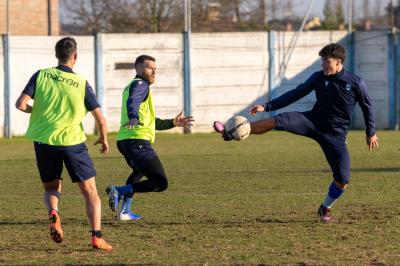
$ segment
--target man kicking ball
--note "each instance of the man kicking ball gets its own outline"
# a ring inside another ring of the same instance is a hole
[[[333,43],[323,47],[319,53],[322,63],[322,70],[314,73],[303,83],[296,88],[263,105],[255,105],[250,110],[250,114],[254,116],[259,112],[264,112],[274,111],[285,107],[295,102],[315,90],[316,100],[314,106],[310,111],[302,112],[284,112],[271,118],[259,120],[251,123],[251,134],[263,134],[273,129],[282,130],[314,139],[321,147],[332,170],[334,179],[330,185],[325,199],[318,210],[321,221],[328,223],[331,219],[330,211],[333,205],[343,194],[348,186],[350,174],[350,162],[349,155],[346,145],[346,138],[351,119],[356,103],[360,105],[366,125],[366,142],[370,150],[378,147],[378,139],[375,132],[375,125],[371,103],[364,80],[352,73],[345,70],[343,66],[346,55],[344,47],[339,44]],[[214,129],[223,135],[225,140],[230,140],[229,136],[225,133],[223,124],[217,120],[214,124]]]

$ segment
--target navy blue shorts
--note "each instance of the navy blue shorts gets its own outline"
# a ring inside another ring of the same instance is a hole
[[[335,181],[345,184],[349,183],[350,171],[350,160],[346,142],[346,137],[334,135],[326,132],[322,132],[315,126],[315,122],[313,122],[310,112],[285,112],[287,113],[282,113],[274,117],[277,125],[276,130],[284,130],[299,135],[305,136],[313,139],[318,142],[322,149],[333,173],[333,177]]]
[[[83,143],[70,146],[56,146],[35,142],[34,141],[35,155],[36,153],[37,164],[42,182],[50,182],[57,179],[61,179],[61,175],[63,170],[63,162],[73,182],[81,182],[96,176],[96,171],[92,161],[89,156],[87,146]]]
[[[127,183],[137,184],[133,187],[135,192],[146,192],[162,190],[166,189],[168,181],[163,167],[156,152],[152,147],[150,142],[146,140],[134,139],[126,139],[124,140],[117,141],[117,145],[118,149],[125,159],[128,165],[132,168],[133,172],[127,180]],[[138,184],[143,176],[146,176],[149,181],[146,185],[146,183]]]
[[[126,139],[117,141],[117,147],[120,152],[125,158],[127,162],[132,168],[136,168],[138,170],[146,168],[147,162],[154,158],[158,156],[154,149],[153,149],[151,144],[148,140],[134,139]]]

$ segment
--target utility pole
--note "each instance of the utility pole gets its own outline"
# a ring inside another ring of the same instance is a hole
[[[184,18],[185,22],[183,36],[183,48],[184,58],[183,67],[184,81],[183,79],[184,85],[184,100],[183,98],[184,112],[185,116],[191,116],[192,111],[191,108],[191,53],[190,49],[191,45],[190,46],[191,32],[191,0],[184,0],[185,17]],[[185,133],[190,133],[192,129],[184,127]]]
[[[52,13],[51,11],[52,7],[51,4],[51,0],[48,0],[47,3],[47,10],[48,26],[48,34],[49,36],[52,35],[52,15],[51,17]]]
[[[349,0],[348,3],[348,33],[351,33],[352,31],[352,25],[353,13],[353,9],[352,11],[353,5],[352,0]]]
[[[273,21],[276,20],[276,0],[272,0],[271,7],[272,19]]]
[[[10,7],[10,0],[7,0],[6,3],[6,29],[7,34],[10,34],[10,9],[9,11]]]
[[[393,0],[391,0],[391,4],[390,17],[390,25],[392,29],[392,31],[395,27],[395,1]]]

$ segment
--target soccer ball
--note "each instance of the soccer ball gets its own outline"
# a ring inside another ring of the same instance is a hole
[[[246,117],[238,115],[236,115],[228,120],[225,124],[225,131],[228,136],[229,137],[234,140],[239,141],[246,139],[250,134],[251,128],[250,129],[250,124],[246,118]]]

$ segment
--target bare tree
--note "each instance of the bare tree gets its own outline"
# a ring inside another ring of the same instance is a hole
[[[149,32],[163,32],[170,31],[172,25],[177,25],[177,18],[183,21],[183,10],[182,1],[176,0],[137,0],[137,4],[138,8],[141,12],[138,13],[138,18],[142,20],[142,26],[144,31]],[[183,23],[180,24],[183,26]]]
[[[78,34],[92,34],[102,32],[182,32],[184,25],[184,9],[182,0],[59,0],[60,5],[64,6],[68,11],[67,24],[73,24],[73,26],[64,25],[64,32]],[[277,11],[277,5],[275,0],[191,0],[191,7],[192,15],[192,31],[197,32],[245,31],[253,31],[266,30],[267,28],[278,29],[288,20],[277,20],[268,25],[268,14],[275,16]],[[291,13],[292,6],[292,1],[290,0],[285,2],[287,12]],[[279,9],[285,8],[281,3]],[[293,21],[293,15],[289,17]]]
[[[336,20],[337,28],[340,30],[344,30],[345,28],[345,19],[344,12],[341,0],[338,0],[336,4],[336,11],[335,9],[336,16]]]
[[[326,0],[323,12],[325,18],[323,22],[322,23],[322,28],[326,30],[331,30],[336,29],[337,23],[335,11],[334,9],[332,0]]]
[[[70,15],[69,19],[71,24],[80,25],[83,29],[84,33],[94,33],[98,32],[103,31],[107,28],[107,21],[105,12],[106,12],[107,0],[97,0],[99,1],[91,0],[71,0],[66,8],[69,11]]]
[[[182,26],[183,8],[180,0],[69,0],[67,9],[71,15],[72,22],[82,27],[83,34],[91,34],[99,32],[149,32],[182,31]]]

